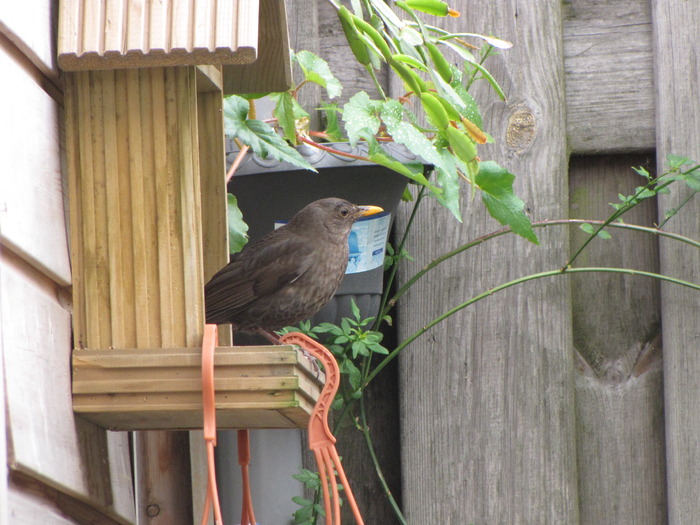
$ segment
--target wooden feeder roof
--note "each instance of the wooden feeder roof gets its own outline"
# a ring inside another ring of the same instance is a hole
[[[291,72],[284,0],[141,0],[62,0],[60,5],[58,39],[58,65],[67,71],[216,64],[224,66],[224,93],[286,90],[291,84]]]

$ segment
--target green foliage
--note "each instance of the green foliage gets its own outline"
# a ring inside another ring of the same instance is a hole
[[[249,146],[253,152],[263,158],[271,157],[281,161],[286,161],[301,168],[316,171],[306,160],[267,124],[261,120],[247,118],[250,106],[249,100],[233,95],[224,99],[225,133],[230,136]]]
[[[492,162],[482,162],[475,181],[482,192],[482,198],[492,216],[502,224],[510,226],[514,232],[536,244],[540,244],[524,211],[524,202],[514,194],[513,189],[514,175]]]
[[[304,84],[313,83],[322,86],[330,99],[340,96],[342,87],[324,59],[308,51],[300,51],[293,56],[304,76],[303,81],[287,93],[271,94],[276,104],[273,115],[281,136],[258,120],[247,118],[249,101],[241,97],[229,97],[226,102],[227,132],[262,156],[269,156],[308,168],[308,164],[292,148],[301,141],[312,144],[312,136],[334,141],[347,140],[354,146],[361,141],[368,143],[366,159],[401,173],[413,182],[427,187],[432,195],[459,220],[461,220],[461,180],[472,184],[472,194],[477,190],[475,179],[479,170],[478,146],[491,138],[485,131],[478,106],[468,91],[473,82],[481,78],[489,82],[498,96],[504,98],[501,88],[483,64],[494,48],[507,49],[511,44],[502,40],[473,33],[452,33],[425,23],[416,12],[437,16],[460,16],[441,0],[411,0],[395,2],[409,18],[404,20],[381,0],[352,1],[352,11],[334,2],[345,36],[354,55],[375,82],[380,97],[374,101],[364,90],[354,94],[341,110],[334,106],[325,105],[327,128],[323,133],[308,130],[309,116],[297,103],[297,94]],[[515,209],[520,201],[513,194],[509,191],[483,191],[483,201],[495,219],[512,227],[526,238],[536,243],[527,216]],[[400,163],[382,145],[383,140],[391,140],[405,146],[436,171],[431,180],[424,176],[422,165]],[[408,92],[394,100],[387,97],[374,74],[385,63],[391,72],[402,80]],[[425,113],[432,128],[420,126],[414,110]],[[477,59],[472,52],[476,47],[467,40],[481,41],[483,46]],[[446,52],[454,53],[448,59]]]
[[[236,197],[231,194],[227,194],[227,219],[229,239],[229,253],[238,253],[248,241],[248,226],[243,219],[242,213],[238,207]]]
[[[333,75],[326,61],[318,56],[308,51],[303,50],[292,56],[296,62],[300,67],[305,77],[305,81],[315,83],[325,88],[330,98],[336,98],[342,94],[342,86],[338,79]]]

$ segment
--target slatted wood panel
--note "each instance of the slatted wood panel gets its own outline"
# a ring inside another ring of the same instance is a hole
[[[58,64],[66,70],[106,69],[147,66],[249,63],[256,59],[258,40],[258,0],[199,0],[195,2],[180,0],[146,0],[142,2],[123,0],[66,0],[61,2],[58,41]]]
[[[90,420],[110,429],[185,429],[202,427],[201,370],[201,351],[196,348],[173,349],[124,350],[120,349],[76,350],[73,357],[73,386],[74,410]],[[215,377],[218,428],[296,428],[306,426],[321,387],[307,359],[291,346],[275,347],[218,347],[215,353]]]
[[[200,204],[195,77],[195,68],[155,69],[81,72],[66,77],[68,152],[71,195],[72,252],[75,303],[74,326],[76,345],[95,348],[122,347],[199,346],[203,321],[203,307]]]

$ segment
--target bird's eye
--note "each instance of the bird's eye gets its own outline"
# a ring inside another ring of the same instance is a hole
[[[349,213],[349,210],[346,208],[342,208],[340,211],[340,215],[343,217],[347,217]]]

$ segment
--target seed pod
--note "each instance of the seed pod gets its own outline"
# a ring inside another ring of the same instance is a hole
[[[477,153],[477,148],[473,141],[457,129],[450,125],[445,130],[448,141],[453,151],[457,157],[467,164],[473,160]]]
[[[369,52],[365,44],[360,37],[357,29],[352,19],[352,15],[345,6],[340,6],[338,13],[339,19],[349,45],[354,55],[360,64],[365,65],[369,65],[371,62]]]
[[[475,124],[465,117],[462,117],[461,120],[467,131],[469,135],[475,142],[479,144],[483,144],[487,142],[487,137],[485,133]]]
[[[419,95],[423,92],[428,90],[427,86],[423,80],[416,72],[402,63],[394,60],[390,60],[389,64],[416,95]]]
[[[428,92],[420,93],[420,97],[423,108],[431,124],[436,128],[440,130],[444,130],[451,125],[450,124],[447,112],[437,97]]]
[[[460,16],[460,13],[454,10],[450,9],[448,4],[441,0],[406,0],[405,3],[410,8],[429,14],[437,16],[448,16],[456,17]]]
[[[422,71],[427,72],[428,68],[422,62],[411,56],[403,54],[392,54],[392,59],[397,61],[402,62]]]
[[[458,122],[462,119],[462,117],[452,104],[443,97],[437,97],[439,101],[443,107],[446,111],[450,120]]]
[[[437,72],[438,72],[445,82],[450,83],[452,80],[453,74],[451,66],[447,60],[437,47],[436,45],[430,42],[426,42],[425,45]]]
[[[365,21],[354,15],[352,15],[352,20],[357,28],[369,36],[379,50],[387,61],[391,60],[392,53],[387,43],[383,37],[375,28]]]

